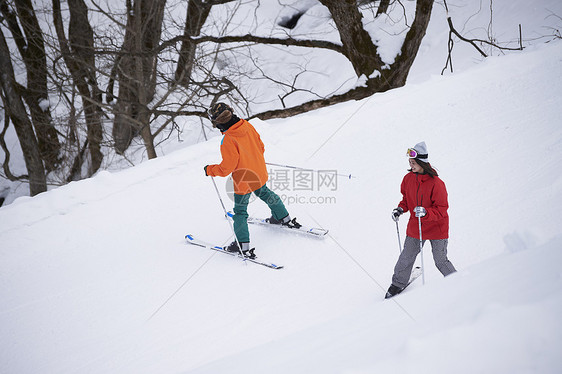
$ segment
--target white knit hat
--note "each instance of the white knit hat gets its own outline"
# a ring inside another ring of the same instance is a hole
[[[416,144],[413,148],[417,153],[417,155],[415,159],[426,163],[430,163],[428,154],[427,147],[424,141],[421,142]]]

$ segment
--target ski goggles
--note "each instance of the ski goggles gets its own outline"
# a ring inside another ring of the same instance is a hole
[[[410,158],[416,158],[418,156],[418,152],[414,149],[412,148],[408,148],[407,151],[407,156]]]
[[[421,154],[414,149],[412,148],[408,148],[407,152],[407,156],[410,158],[416,158],[426,162],[428,162],[424,160],[427,159],[429,155],[425,154]]]

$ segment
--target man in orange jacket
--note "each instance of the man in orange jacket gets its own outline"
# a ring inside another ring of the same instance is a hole
[[[272,216],[268,221],[273,224],[280,224],[297,228],[301,226],[295,219],[291,219],[287,210],[278,195],[265,186],[268,179],[267,169],[264,157],[264,145],[257,131],[248,121],[239,118],[234,114],[233,109],[224,103],[217,103],[208,110],[208,115],[214,127],[219,129],[224,135],[220,148],[223,161],[219,164],[209,165],[203,167],[207,176],[216,176],[225,177],[231,174],[234,186],[234,199],[235,203],[233,220],[236,240],[224,249],[233,252],[247,252],[250,248],[250,238],[247,221],[248,216],[247,208],[252,192],[268,205],[271,210]]]

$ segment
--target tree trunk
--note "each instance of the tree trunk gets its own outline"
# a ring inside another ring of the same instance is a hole
[[[133,138],[140,133],[143,139],[149,158],[155,158],[156,154],[153,143],[153,138],[150,126],[150,113],[148,105],[154,97],[156,85],[157,61],[157,56],[153,51],[160,41],[164,11],[166,0],[134,0],[134,5],[127,1],[128,9],[127,29],[122,49],[123,54],[119,61],[119,93],[115,109],[115,116],[113,130],[116,151],[122,154],[129,146]]]
[[[343,47],[343,53],[349,60],[353,66],[357,76],[364,75],[368,77],[376,70],[380,70],[384,64],[378,54],[377,49],[370,36],[364,28],[362,22],[362,16],[357,6],[356,0],[318,0],[329,9],[338,30]]]
[[[101,122],[102,112],[98,103],[101,103],[101,95],[97,84],[94,48],[93,31],[88,20],[88,10],[87,6],[83,0],[68,0],[70,14],[69,27],[69,40],[73,58],[75,62],[75,74],[78,79],[77,87],[83,98],[84,111],[86,116],[88,144],[91,161],[89,175],[93,175],[101,166],[103,155],[101,151],[101,144],[103,140],[102,120]]]
[[[8,111],[13,123],[20,143],[29,177],[30,193],[33,196],[47,190],[45,172],[41,157],[37,140],[20,94],[18,91],[12,63],[10,57],[10,52],[3,33],[0,27],[0,82],[3,92],[2,96],[6,101],[4,106],[6,111]]]
[[[186,87],[190,84],[189,83],[195,59],[196,44],[188,40],[192,37],[199,36],[202,28],[213,5],[212,2],[201,0],[190,0],[188,4],[186,20],[184,31],[184,36],[187,38],[183,40],[179,54],[178,62],[175,74],[175,78],[176,82]]]
[[[388,70],[383,70],[381,79],[387,81],[390,88],[400,87],[405,85],[410,69],[416,57],[425,34],[430,20],[434,0],[417,0],[415,18],[407,34],[399,55]]]
[[[52,123],[49,105],[47,82],[47,66],[43,35],[30,0],[20,0],[15,2],[17,15],[13,12],[5,1],[0,1],[0,7],[10,29],[26,68],[27,76],[27,88],[22,94],[29,108],[33,125],[35,129],[41,157],[48,171],[54,170],[60,161],[59,156],[61,145],[55,128]],[[20,23],[23,30],[20,29]]]
[[[388,8],[390,4],[390,0],[381,0],[379,5],[377,9],[376,17],[377,17],[382,14],[387,12]]]
[[[89,175],[93,175],[101,166],[103,155],[101,151],[102,134],[101,111],[98,104],[100,99],[95,73],[95,61],[93,47],[93,32],[88,20],[88,10],[83,0],[68,0],[70,14],[69,31],[70,40],[66,40],[60,6],[60,0],[53,0],[53,18],[63,58],[72,76],[74,82],[82,98],[87,129],[88,144],[91,162],[89,169]]]

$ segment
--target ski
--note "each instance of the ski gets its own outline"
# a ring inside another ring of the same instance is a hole
[[[407,287],[419,277],[422,275],[422,271],[420,266],[416,267],[412,270],[409,281],[406,286],[405,288]]]
[[[251,224],[264,226],[280,230],[289,231],[293,233],[309,236],[321,239],[325,238],[328,233],[328,230],[320,228],[312,227],[308,227],[302,226],[299,228],[293,228],[285,226],[278,224],[270,224],[266,219],[249,216],[247,222]],[[228,219],[233,219],[234,213],[229,211],[227,214]]]
[[[222,246],[213,245],[209,243],[200,240],[196,238],[193,235],[189,234],[185,236],[188,243],[197,246],[205,248],[229,255],[235,257],[237,257],[250,262],[270,268],[275,269],[282,269],[284,266],[277,265],[272,263],[264,262],[257,260],[257,259],[244,256],[237,252],[229,252],[225,250]]]

